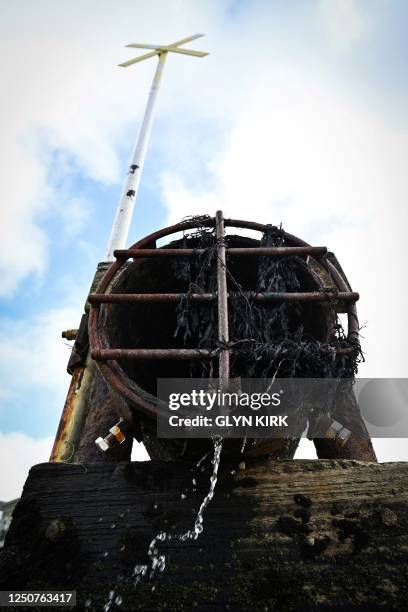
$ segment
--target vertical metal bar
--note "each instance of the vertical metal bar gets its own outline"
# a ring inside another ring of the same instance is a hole
[[[224,220],[222,211],[216,211],[216,218],[217,257],[217,279],[218,301],[218,338],[221,344],[229,343],[228,306],[227,281],[226,270],[226,254],[225,235]],[[229,351],[226,347],[219,352],[219,369],[220,387],[221,391],[227,390],[229,382],[229,364],[230,356]]]

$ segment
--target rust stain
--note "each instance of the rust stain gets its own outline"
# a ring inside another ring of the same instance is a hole
[[[67,446],[69,447],[70,443],[69,439],[74,423],[75,416],[76,396],[81,387],[82,382],[85,369],[85,365],[76,369],[73,374],[62,414],[50,458],[50,462],[58,462],[70,460],[75,449],[71,449],[71,453],[67,456]]]

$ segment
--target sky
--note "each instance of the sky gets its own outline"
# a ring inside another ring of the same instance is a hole
[[[408,186],[408,82],[406,69],[408,4],[403,0],[137,0],[16,0],[0,2],[0,33],[2,89],[0,100],[1,247],[0,269],[0,500],[18,496],[30,466],[48,459],[70,379],[65,370],[71,345],[61,338],[61,330],[77,327],[98,260],[103,260],[110,229],[155,66],[155,58],[123,70],[116,65],[136,54],[123,46],[131,42],[166,44],[201,31],[207,35],[190,46],[211,53],[203,59],[173,54],[167,61],[141,186],[129,237],[129,245],[147,233],[192,214],[212,214],[221,207],[227,216],[277,224],[314,245],[326,245],[336,253],[354,289],[360,292],[359,312],[366,361],[361,367],[360,376],[404,378],[408,374],[405,277]],[[379,461],[408,459],[405,439],[374,441]],[[303,441],[299,456],[312,457],[311,443]]]

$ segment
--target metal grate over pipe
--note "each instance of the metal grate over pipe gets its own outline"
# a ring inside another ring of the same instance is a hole
[[[92,358],[98,362],[98,366],[108,383],[145,413],[154,416],[157,412],[157,406],[148,402],[137,391],[137,384],[126,385],[127,376],[117,361],[123,359],[150,360],[209,360],[217,358],[219,365],[219,375],[222,387],[228,385],[230,356],[233,352],[233,348],[228,347],[229,338],[228,329],[228,301],[236,294],[227,291],[226,266],[227,258],[238,256],[242,257],[265,256],[279,257],[295,255],[305,258],[314,257],[332,277],[337,289],[294,293],[244,292],[247,297],[257,302],[304,302],[309,303],[330,301],[334,298],[345,304],[348,317],[348,335],[350,339],[358,336],[358,322],[355,304],[360,294],[349,290],[342,276],[333,265],[326,259],[327,247],[314,247],[285,232],[286,237],[296,246],[268,247],[229,248],[225,244],[225,226],[246,228],[263,232],[267,226],[258,223],[228,219],[224,219],[222,211],[218,211],[215,218],[207,218],[184,222],[158,231],[143,239],[128,249],[114,251],[116,261],[111,266],[95,292],[88,297],[91,307],[89,325],[89,333]],[[103,345],[99,331],[100,308],[103,304],[116,303],[170,302],[177,303],[187,294],[183,293],[112,293],[108,292],[113,280],[128,259],[156,257],[195,257],[206,253],[205,249],[175,248],[155,249],[156,240],[176,232],[197,227],[215,227],[216,239],[217,290],[213,293],[198,293],[188,294],[188,299],[197,302],[217,303],[219,347],[212,350],[190,349],[108,348]],[[343,348],[332,348],[337,355],[351,354],[355,350],[351,347]]]

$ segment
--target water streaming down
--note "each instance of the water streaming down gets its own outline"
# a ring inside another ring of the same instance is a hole
[[[204,512],[213,497],[217,481],[223,441],[220,437],[213,438],[214,450],[213,458],[211,463],[213,467],[210,479],[210,487],[208,493],[204,498],[197,513],[193,529],[190,529],[180,534],[173,534],[162,531],[158,533],[149,545],[148,554],[150,561],[150,565],[136,565],[134,569],[134,574],[136,577],[135,583],[137,584],[143,576],[148,575],[150,579],[154,577],[156,570],[162,572],[165,568],[166,558],[164,554],[159,554],[159,546],[165,542],[176,540],[182,542],[189,540],[196,540],[203,531],[203,518]]]
[[[148,550],[149,564],[139,564],[135,565],[133,573],[135,577],[134,582],[135,586],[145,577],[153,579],[157,571],[164,572],[166,565],[166,558],[165,554],[160,554],[160,545],[166,542],[175,541],[185,542],[189,540],[197,540],[203,531],[204,527],[204,513],[210,502],[213,498],[218,478],[218,472],[220,464],[223,441],[222,437],[213,437],[213,444],[212,473],[210,479],[210,485],[209,490],[202,502],[197,513],[193,528],[186,531],[180,534],[174,534],[163,531],[159,532],[150,543]],[[108,600],[104,606],[104,612],[109,612],[114,605],[119,606],[122,604],[122,598],[115,590],[111,590],[108,596]],[[196,467],[199,467],[209,453],[205,453],[207,454],[197,462]],[[196,486],[196,479],[192,478],[193,492]],[[152,590],[156,589],[153,585]]]

